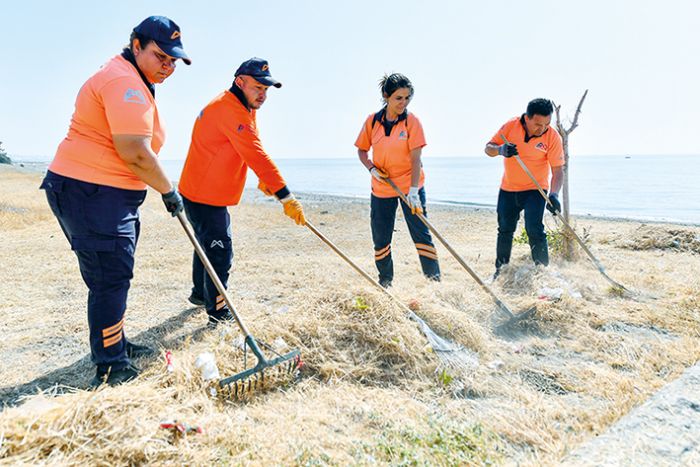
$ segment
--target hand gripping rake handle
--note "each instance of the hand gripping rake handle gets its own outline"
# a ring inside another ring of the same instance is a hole
[[[553,216],[560,221],[573,236],[594,264],[598,270],[610,284],[626,292],[631,293],[626,287],[608,276],[603,265],[593,254],[583,241],[565,219],[560,214],[558,210]],[[553,207],[551,202],[541,186],[527,166],[522,160],[518,154],[513,156],[524,171],[535,185],[540,194],[544,198],[546,203]],[[505,143],[510,143],[509,142],[502,133],[501,137]]]
[[[500,310],[502,310],[511,319],[517,316],[493,293],[493,292],[479,277],[475,272],[439,233],[423,214],[420,210],[415,213],[418,217],[438,239],[457,261],[482,288],[487,294],[489,294]],[[410,206],[410,204],[404,194],[390,178],[384,178],[384,181],[388,183],[396,192],[404,203]]]
[[[230,378],[226,378],[220,381],[221,386],[233,381],[244,379],[258,372],[262,369],[275,365],[280,362],[288,360],[299,354],[298,349],[287,355],[277,357],[271,360],[267,360],[264,355],[257,342],[239,316],[227,291],[207,257],[206,254],[198,241],[191,226],[187,220],[184,213],[180,212],[177,217],[195,249],[198,256],[202,262],[209,276],[214,283],[218,291],[223,297],[237,324],[244,335],[246,344],[251,350],[257,359],[258,362],[255,367],[249,369]]]

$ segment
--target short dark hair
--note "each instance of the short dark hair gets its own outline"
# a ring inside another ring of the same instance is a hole
[[[156,42],[152,38],[145,36],[134,31],[132,31],[130,37],[128,46],[126,48],[130,49],[133,53],[133,43],[134,39],[138,39],[140,44],[141,48],[145,48],[151,42]]]
[[[379,83],[379,86],[383,97],[386,98],[390,97],[395,91],[401,88],[409,88],[409,98],[413,96],[414,90],[412,83],[406,76],[398,73],[391,73],[393,74],[383,76]]]
[[[553,111],[553,105],[551,101],[547,99],[541,98],[537,98],[530,101],[527,106],[526,112],[528,117],[531,118],[535,115],[548,116],[552,115]]]

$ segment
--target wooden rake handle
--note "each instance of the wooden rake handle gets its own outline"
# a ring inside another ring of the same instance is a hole
[[[361,275],[369,282],[388,296],[406,312],[413,318],[414,317],[418,318],[415,313],[396,297],[383,287],[373,278],[361,268],[331,241],[320,232],[312,223],[307,220],[305,225],[310,230],[344,260],[356,271]]]
[[[618,282],[608,276],[603,265],[593,254],[583,241],[565,219],[561,216],[559,210],[552,214],[556,220],[557,218],[573,236],[599,271],[609,283],[616,287],[629,292],[627,288]],[[514,157],[523,170],[535,185],[541,196],[545,199],[546,203],[553,207],[553,206],[548,196],[527,166],[522,160],[519,155],[515,154]],[[510,143],[503,134],[499,134],[505,143]]]
[[[210,262],[205,252],[196,238],[195,234],[184,213],[180,212],[177,217],[191,242],[198,256],[202,262],[208,274],[215,285],[218,291],[223,297],[225,302],[228,306],[235,319],[236,322],[246,337],[252,336],[236,311],[232,301],[227,291]]]
[[[419,209],[415,212],[418,217],[452,255],[457,261],[482,288],[482,289],[488,293],[500,309],[502,310],[512,318],[515,316],[512,312],[492,291],[480,278],[475,272],[433,226]],[[411,206],[403,192],[398,187],[390,178],[384,178],[384,181],[390,185],[395,191],[403,202],[410,206]]]

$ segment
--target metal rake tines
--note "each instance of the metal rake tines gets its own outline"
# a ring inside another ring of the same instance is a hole
[[[441,362],[444,366],[456,371],[461,374],[474,369],[478,364],[478,357],[473,352],[459,344],[450,341],[437,334],[421,319],[416,316],[414,319],[417,319],[423,330],[425,336]]]
[[[262,341],[258,341],[258,343],[267,350],[275,354],[276,358],[274,359],[279,361],[284,362],[287,357],[294,355],[292,359],[287,360],[287,365],[283,365],[287,368],[286,369],[282,366],[278,366],[278,375],[285,371],[290,374],[300,370],[304,363],[301,358],[301,354],[297,351],[292,352],[286,356],[281,354],[268,344]]]
[[[253,392],[264,388],[266,384],[265,371],[263,368],[259,373],[256,373],[248,377],[225,384],[229,394],[234,399],[240,399]]]
[[[282,381],[286,379],[290,374],[294,380],[303,364],[300,353],[297,349],[285,355],[280,355],[267,361],[261,353],[257,366],[245,369],[233,376],[219,380],[219,387],[233,400],[246,398],[250,393],[265,389],[274,385],[278,382],[285,385]]]

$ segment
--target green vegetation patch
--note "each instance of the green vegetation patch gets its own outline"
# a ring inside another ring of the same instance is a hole
[[[503,464],[503,452],[501,439],[495,434],[485,429],[479,424],[469,426],[431,421],[425,431],[414,428],[387,426],[372,445],[364,445],[356,455],[357,461],[387,463],[398,466],[417,466],[440,465],[454,466],[469,465],[491,466]]]

